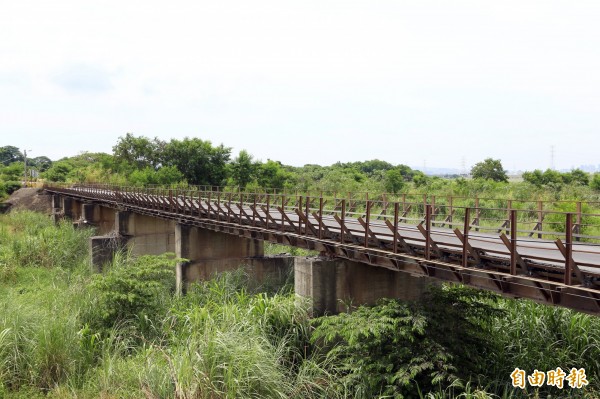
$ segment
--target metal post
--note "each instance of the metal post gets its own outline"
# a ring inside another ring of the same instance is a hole
[[[267,230],[269,228],[270,216],[270,193],[269,195],[267,191],[266,198],[266,226]]]
[[[572,283],[571,279],[572,269],[572,261],[573,239],[573,235],[572,231],[573,227],[573,213],[566,213],[566,224],[565,229],[566,235],[565,250],[565,266],[564,285],[571,285]]]
[[[425,258],[426,260],[430,260],[431,234],[431,218],[432,210],[430,205],[426,205],[425,214],[426,235],[425,250]]]
[[[450,228],[452,228],[453,216],[453,196],[450,196],[449,199],[449,214],[447,218],[449,225]]]
[[[340,241],[341,244],[344,244],[344,232],[345,222],[346,204],[346,200],[342,198],[341,220]]]
[[[538,203],[538,231],[543,231],[543,201],[539,200]],[[541,239],[542,237],[542,233],[538,233],[538,238]]]
[[[302,211],[302,196],[298,196],[297,199],[297,208],[299,213],[303,212]],[[302,218],[299,217],[298,220],[298,234],[302,234]]]
[[[323,221],[323,197],[321,194],[319,202],[319,229],[318,233],[319,235],[319,239],[322,239]]]
[[[227,222],[230,223],[231,221],[231,202],[232,192],[228,193],[228,199],[227,216]]]
[[[581,233],[582,213],[582,202],[578,201],[576,205],[577,207],[577,217],[576,221],[575,232],[578,235],[575,237],[575,241],[580,241],[580,237],[579,236]]]
[[[24,150],[24,187],[27,187],[27,152],[28,151]]]
[[[477,226],[475,231],[479,231],[480,219],[480,201],[478,197],[475,198],[476,217],[476,221],[475,225]]]
[[[507,218],[509,222],[510,227],[512,227],[512,217],[511,219],[512,211],[512,200],[507,200]],[[506,233],[508,234],[509,232],[507,229]]]
[[[257,217],[256,207],[257,205],[256,194],[254,194],[253,203],[253,225],[255,228],[256,224],[256,215]]]
[[[281,231],[284,232],[285,230],[285,222],[284,218],[285,208],[285,195],[282,195],[282,203],[281,207],[282,211],[281,218]]]
[[[220,220],[221,218],[220,212],[221,206],[221,200],[220,202],[221,194],[221,190],[217,191],[217,218],[215,219]]]
[[[394,206],[394,221],[393,242],[393,252],[396,253],[398,252],[398,230],[399,214],[398,216],[399,210],[399,203],[395,201]]]
[[[240,190],[239,195],[240,193],[240,201],[239,218],[239,224],[242,225],[243,225],[243,217],[242,219],[243,213],[243,194]]]
[[[367,200],[366,205],[366,223],[365,227],[364,244],[365,248],[368,248],[369,244],[368,242],[369,238],[370,215],[371,205],[371,201]]]
[[[306,197],[305,208],[305,214],[307,226],[306,224],[305,228],[305,234],[309,233],[308,232],[308,223],[310,223],[310,196],[308,196]]]
[[[208,191],[207,208],[207,218],[210,219],[211,217],[212,206],[211,205],[211,191]]]
[[[510,275],[517,275],[517,210],[510,210],[509,218],[510,222],[510,237],[511,235],[510,244]]]
[[[468,239],[470,227],[470,208],[466,207],[465,210],[465,214],[463,232],[462,254],[463,256],[462,261],[462,265],[464,268],[468,267]]]

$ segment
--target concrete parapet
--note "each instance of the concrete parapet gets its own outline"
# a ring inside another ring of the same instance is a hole
[[[413,276],[409,274],[343,259],[309,258],[296,258],[294,269],[295,293],[300,296],[311,298],[313,315],[333,314],[345,311],[348,306],[356,306],[366,304],[374,304],[379,298],[395,298],[407,300],[415,300],[420,298],[427,286],[426,278]]]

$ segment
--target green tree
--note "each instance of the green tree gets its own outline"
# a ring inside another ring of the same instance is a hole
[[[251,182],[256,179],[257,172],[260,167],[260,164],[254,161],[252,156],[245,150],[241,150],[239,154],[230,165],[231,173],[231,178],[234,185],[244,188]]]
[[[68,176],[74,169],[73,165],[69,161],[65,160],[61,160],[56,162],[47,170],[41,176],[50,181],[57,182],[63,182],[67,181]]]
[[[544,184],[543,176],[543,172],[541,170],[537,169],[532,172],[527,171],[522,174],[522,177],[524,181],[534,185],[540,187]]]
[[[398,169],[391,169],[386,171],[385,178],[385,188],[387,192],[390,192],[395,194],[399,192],[404,186],[404,177]]]
[[[158,168],[162,162],[161,151],[165,147],[165,143],[157,138],[152,140],[144,136],[136,137],[131,133],[127,133],[124,137],[119,137],[117,144],[113,148],[113,154],[116,162],[122,170],[132,169],[143,169],[147,167]]]
[[[280,189],[285,187],[286,183],[293,177],[290,173],[283,168],[280,162],[269,160],[267,162],[261,165],[260,165],[258,173],[258,181],[259,185],[263,188],[275,188]]]
[[[415,186],[415,187],[420,188],[426,186],[430,180],[425,174],[419,171],[417,171],[414,175],[412,179]]]
[[[557,185],[563,183],[563,177],[560,172],[551,169],[547,169],[547,170],[543,172],[542,178],[543,184],[547,185],[549,184],[553,184]]]
[[[580,185],[584,186],[589,184],[590,178],[589,179],[589,174],[580,169],[575,169],[570,171],[571,172],[564,174],[569,176],[569,182],[576,185]]]
[[[44,172],[52,166],[52,162],[48,157],[44,156],[40,156],[28,160],[28,165],[30,165],[35,168],[37,168],[40,172]]]
[[[24,159],[22,154],[17,147],[11,146],[4,146],[0,148],[0,164],[8,165],[15,162],[23,162]]]
[[[151,184],[156,184],[165,185],[178,183],[184,181],[184,176],[175,166],[164,166],[155,171],[151,166],[140,170],[135,170],[129,175],[128,180],[131,184],[138,186],[143,186]]]
[[[471,170],[471,174],[474,179],[487,179],[500,182],[508,182],[508,178],[506,170],[504,170],[500,160],[489,158],[485,159],[485,160],[474,165]]]
[[[589,185],[590,185],[591,188],[595,190],[600,191],[600,173],[595,173],[592,178]]]
[[[5,167],[0,170],[0,174],[2,175],[2,180],[9,181],[20,181],[23,179],[24,171],[24,162],[14,162],[9,165]]]
[[[186,138],[182,140],[173,139],[164,147],[164,165],[175,166],[184,176],[188,183],[198,185],[207,185],[218,186],[223,184],[227,177],[227,164],[230,158],[231,148],[221,145],[213,147],[210,141],[204,141],[198,138]]]

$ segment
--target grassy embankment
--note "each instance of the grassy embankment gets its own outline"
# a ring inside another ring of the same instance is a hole
[[[247,291],[244,273],[226,274],[210,282],[196,285],[183,299],[173,296],[173,260],[167,256],[132,258],[120,255],[103,275],[91,275],[87,265],[87,239],[92,231],[73,229],[69,224],[53,225],[46,217],[31,213],[17,213],[0,216],[0,397],[15,398],[235,398],[293,398],[324,397],[369,398],[381,395],[436,398],[465,397],[543,397],[543,391],[511,389],[509,374],[516,366],[528,371],[585,366],[590,384],[585,390],[553,390],[553,397],[598,397],[600,390],[600,318],[524,301],[503,300],[489,294],[449,287],[432,291],[428,300],[415,305],[388,300],[373,308],[360,308],[353,313],[311,321],[290,290],[271,294]]]

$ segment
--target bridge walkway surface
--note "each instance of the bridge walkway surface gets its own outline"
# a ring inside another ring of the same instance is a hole
[[[497,292],[510,297],[526,297],[546,304],[563,306],[600,315],[600,236],[582,233],[600,231],[600,214],[582,213],[580,203],[573,213],[543,209],[541,204],[535,209],[519,209],[505,208],[458,206],[451,204],[361,199],[295,195],[276,193],[247,193],[204,190],[116,187],[104,185],[80,185],[46,184],[45,191],[101,206],[153,216],[224,233],[316,250],[333,258],[343,258],[393,270],[455,282]],[[492,225],[495,220],[503,224]]]

